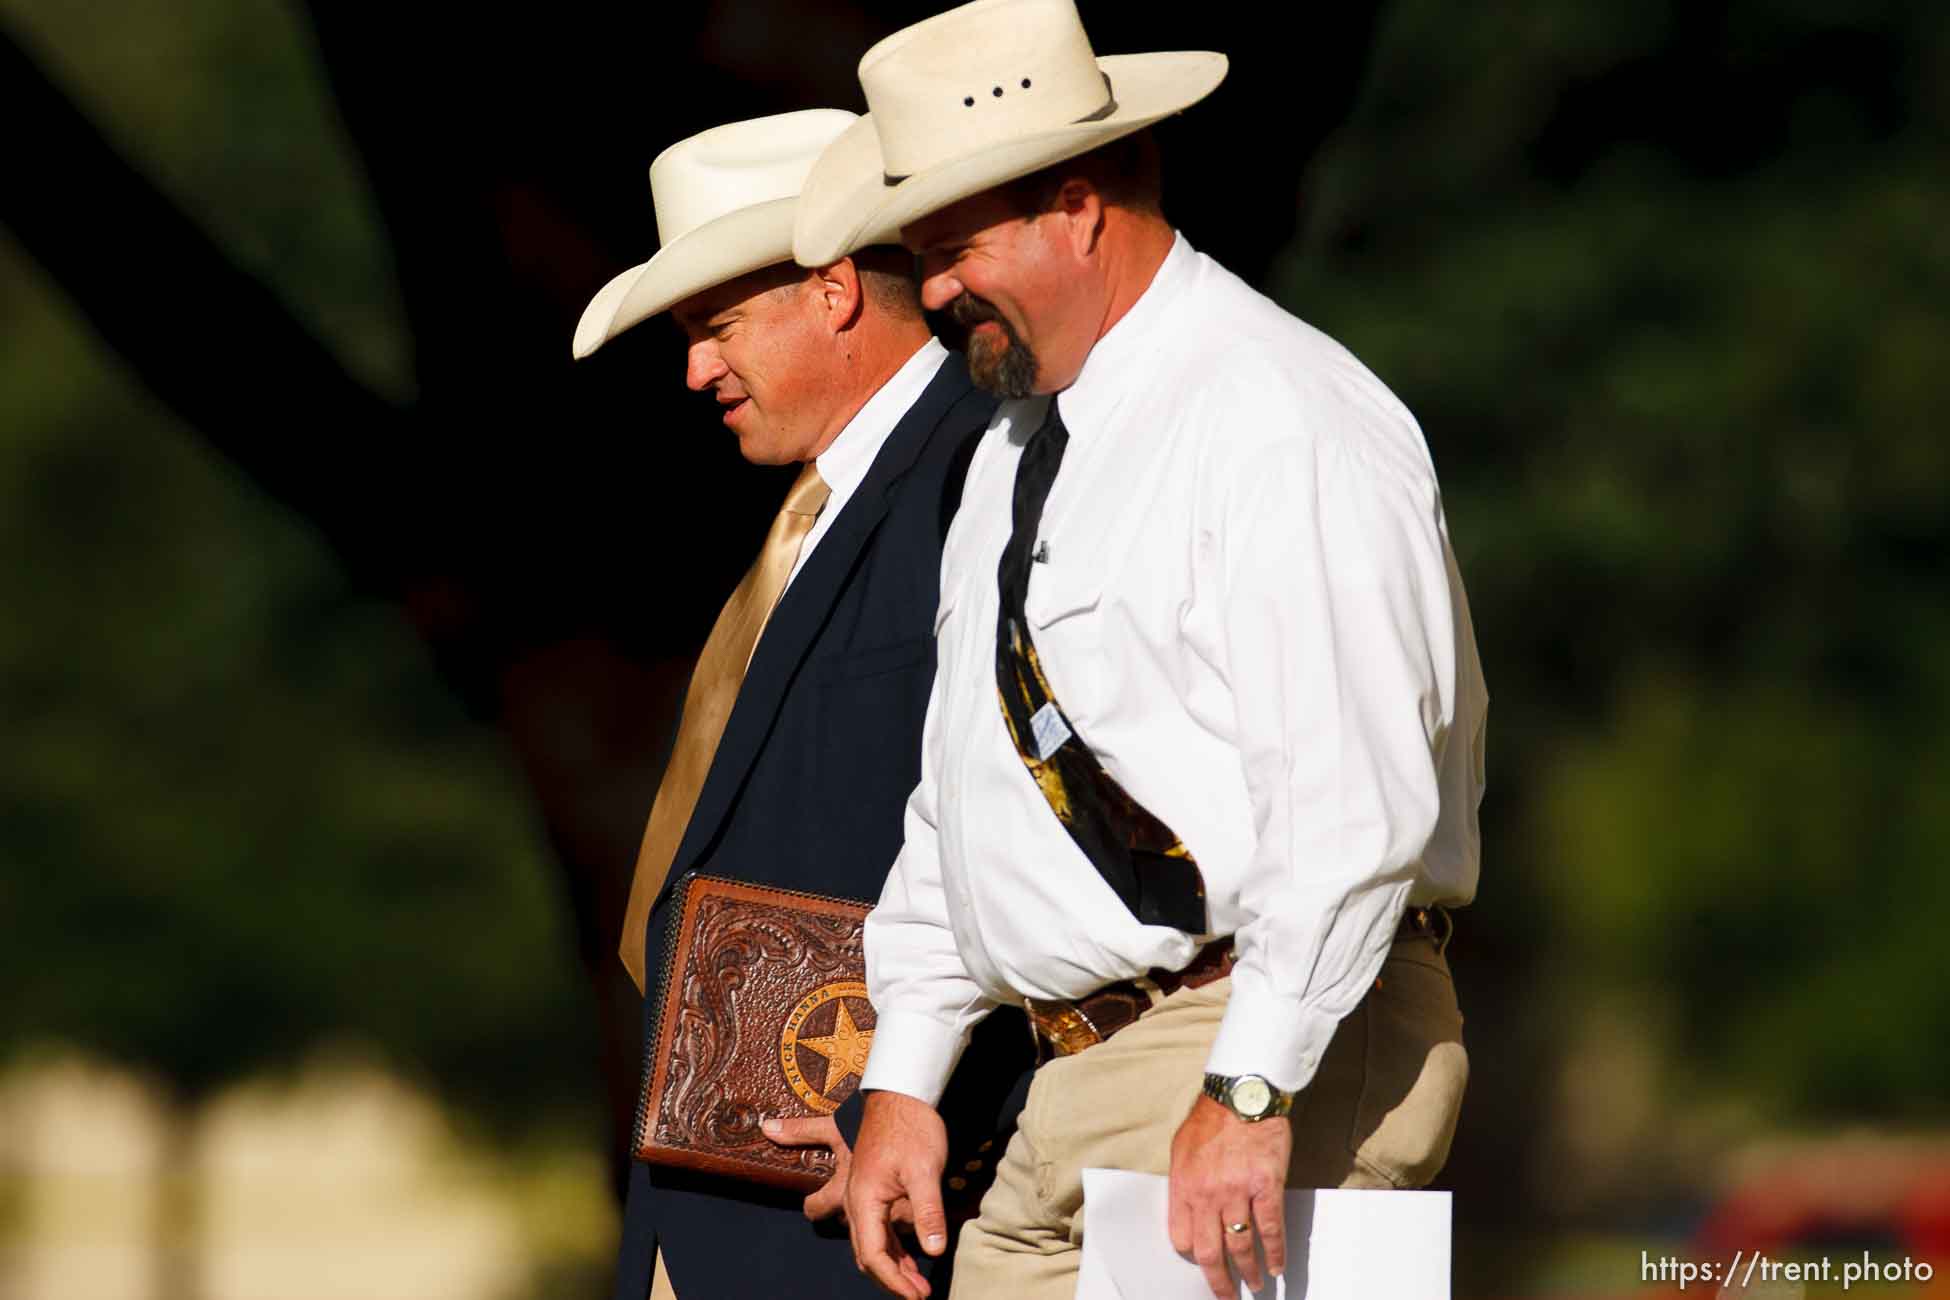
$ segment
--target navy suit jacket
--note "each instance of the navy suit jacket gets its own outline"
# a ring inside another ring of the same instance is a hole
[[[831,895],[876,900],[901,843],[905,801],[919,777],[922,729],[935,664],[933,639],[942,544],[972,451],[996,403],[972,387],[962,356],[953,353],[884,443],[870,470],[786,590],[761,637],[645,937],[647,972],[659,972],[672,883],[694,871]],[[856,1270],[843,1225],[807,1223],[798,1196],[635,1162],[632,1167],[616,1290],[617,1300],[645,1300],[658,1245],[679,1300],[867,1299],[882,1293]],[[1027,1031],[1018,1024],[1013,1041],[976,1052],[941,1109],[959,1140],[991,1141],[998,1156],[1028,1064]]]

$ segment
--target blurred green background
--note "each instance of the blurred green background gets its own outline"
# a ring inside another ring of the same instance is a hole
[[[1418,414],[1437,459],[1493,696],[1482,893],[1455,941],[1475,1074],[1455,1156],[1459,1296],[1639,1294],[1640,1250],[1755,1246],[1742,1232],[1950,1256],[1950,990],[1938,945],[1950,907],[1950,449],[1950,7],[1926,3],[1394,3],[1371,6],[1334,49],[1349,91],[1280,174],[1297,178],[1261,281],[1282,303],[1351,346]],[[91,302],[158,292],[144,232],[91,209],[98,276],[83,289],[41,238],[0,238],[0,1069],[0,1296],[253,1294],[256,1275],[229,1269],[216,1150],[251,1089],[283,1089],[250,1120],[265,1145],[338,1095],[424,1119],[421,1206],[450,1196],[496,1203],[522,1246],[480,1285],[403,1292],[354,1277],[276,1295],[604,1295],[611,1135],[630,1024],[603,937],[654,780],[671,665],[702,628],[604,624],[576,607],[653,600],[655,583],[536,560],[519,600],[469,622],[429,562],[387,577],[343,537],[392,474],[351,427],[333,514],[263,469],[291,425],[331,464],[333,433],[304,425],[309,397],[245,366],[231,377],[262,423],[245,457],[157,397]],[[412,199],[347,124],[350,63],[320,57],[318,13],[269,0],[0,0],[0,26],[123,157],[389,411],[441,410],[439,384],[507,389],[490,353],[458,381],[451,328],[414,292]],[[534,327],[566,375],[567,325],[596,282],[650,246],[640,167],[682,127],[649,110],[558,166],[637,195],[601,238],[568,236],[566,182],[542,164],[493,202],[516,306],[500,334]],[[67,1167],[43,1149],[47,1095],[96,1095],[118,1077],[140,1090],[131,1130],[162,1136],[133,1232],[155,1257],[77,1284],[44,1201]],[[417,542],[447,531],[446,496],[480,505],[452,535],[524,551],[551,527],[520,494],[481,488],[468,459],[557,464],[549,509],[575,513],[574,485],[641,457],[642,424],[615,422],[566,453],[580,397],[514,429],[469,425],[437,452],[460,457],[409,504]],[[782,8],[700,6],[683,38],[760,87],[770,56],[733,47]],[[217,376],[252,331],[209,302],[153,302]],[[827,5],[829,23],[769,37],[854,51],[913,15]],[[1188,117],[1180,136],[1242,176],[1263,173],[1286,128],[1201,135]],[[677,386],[654,340],[590,382]],[[436,139],[480,112],[521,113],[523,77],[497,68],[496,99],[439,118]],[[783,108],[758,90],[694,109],[720,119]],[[636,691],[587,701],[560,684],[636,674]],[[499,139],[470,138],[457,158],[425,154],[429,188]],[[545,37],[568,49],[604,41],[595,19]],[[734,508],[689,524],[744,541]],[[591,771],[610,781],[600,812],[575,802]]]

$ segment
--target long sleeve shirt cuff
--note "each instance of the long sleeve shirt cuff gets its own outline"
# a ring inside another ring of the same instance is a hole
[[[868,1064],[862,1079],[861,1090],[882,1090],[903,1093],[933,1106],[937,1105],[965,1044],[965,1036],[952,1024],[915,1012],[889,1011],[878,1015]]]
[[[1245,988],[1235,979],[1229,1002],[1207,1062],[1206,1071],[1227,1076],[1258,1074],[1283,1091],[1300,1091],[1311,1081],[1338,1026],[1338,1019],[1279,995]]]

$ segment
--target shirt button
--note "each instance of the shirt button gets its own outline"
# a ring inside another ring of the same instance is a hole
[[[958,1175],[948,1178],[947,1185],[951,1190],[958,1191],[964,1190],[968,1185],[968,1180]]]

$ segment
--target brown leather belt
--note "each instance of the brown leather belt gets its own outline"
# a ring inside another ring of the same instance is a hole
[[[1025,999],[1024,1007],[1036,1046],[1038,1066],[1057,1056],[1073,1055],[1100,1043],[1134,1022],[1157,1001],[1182,989],[1202,987],[1229,974],[1237,960],[1231,935],[1205,944],[1185,967],[1175,972],[1156,967],[1144,976],[1116,982],[1074,1001]],[[1409,908],[1398,929],[1395,942],[1425,937],[1444,950],[1454,927],[1446,910],[1439,907]]]

